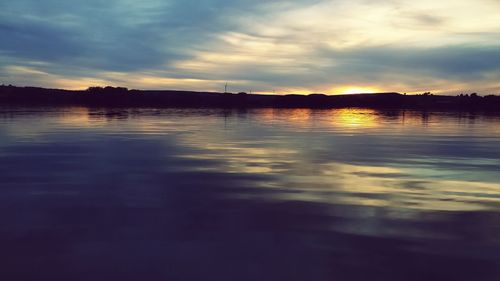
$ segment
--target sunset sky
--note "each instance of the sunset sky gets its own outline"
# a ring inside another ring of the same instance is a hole
[[[496,0],[411,0],[374,1],[364,0],[307,0],[285,1],[243,0],[84,0],[16,0],[0,2],[0,83],[76,89],[83,89],[90,86],[109,85],[143,89],[176,89],[222,91],[227,81],[231,92],[241,91],[267,93],[343,93],[393,91],[413,93],[428,91],[453,94],[464,92],[500,93],[500,1]]]

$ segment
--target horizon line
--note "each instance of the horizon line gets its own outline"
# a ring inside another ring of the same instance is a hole
[[[109,85],[103,86],[90,86],[85,89],[72,89],[52,87],[35,86],[31,85],[27,86],[22,86],[2,83],[0,87],[34,88],[50,90],[57,90],[73,92],[83,92],[88,91],[93,88],[103,88],[125,89],[128,91],[153,91],[162,92],[160,91],[171,92],[173,91],[178,92],[205,93],[232,94],[241,94],[271,96],[275,95],[280,96],[296,95],[305,96],[315,95],[336,96],[366,95],[387,94],[414,95],[414,96],[427,94],[435,96],[455,96],[475,94],[479,96],[498,95],[497,93],[493,94],[487,94],[475,92],[464,92],[460,94],[448,94],[432,93],[432,91],[418,92],[402,92],[394,91],[372,92],[335,93],[334,94],[319,92],[303,93],[280,93],[275,91],[271,92],[264,92],[260,91],[256,92],[252,91],[248,92],[243,91],[231,92],[227,92],[208,90],[192,90],[170,89],[145,89],[131,88],[120,86],[113,86]]]

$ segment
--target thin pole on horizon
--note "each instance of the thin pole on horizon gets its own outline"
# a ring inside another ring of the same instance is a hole
[[[224,89],[224,93],[227,93],[228,83],[226,82]]]

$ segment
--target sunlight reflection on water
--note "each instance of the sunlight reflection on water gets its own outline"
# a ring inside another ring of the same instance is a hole
[[[198,280],[206,275],[219,280],[365,280],[444,280],[498,280],[500,264],[500,116],[453,112],[380,111],[364,109],[314,110],[306,109],[255,109],[251,110],[179,109],[0,108],[0,203],[3,207],[0,245],[4,250],[0,256],[8,269],[3,277],[20,276],[27,280],[40,276],[78,280],[75,276],[83,272],[93,276],[103,273],[111,278],[149,277],[153,279]],[[23,267],[29,261],[39,270],[27,272]],[[111,271],[108,266],[129,265],[122,270]]]

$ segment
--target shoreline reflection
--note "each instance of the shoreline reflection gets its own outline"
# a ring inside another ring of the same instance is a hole
[[[112,280],[202,280],[208,278],[223,280],[498,280],[500,271],[500,116],[448,112],[378,111],[359,109],[332,110],[286,109],[141,109],[51,108],[37,110],[0,108],[0,204],[4,211],[0,213],[1,280],[78,280],[106,278]]]

